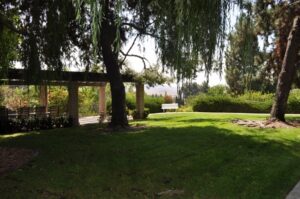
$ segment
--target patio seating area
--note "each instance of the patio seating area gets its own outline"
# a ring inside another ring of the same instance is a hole
[[[12,133],[22,131],[27,131],[44,129],[48,129],[66,127],[72,126],[72,120],[64,110],[60,110],[60,108],[55,106],[48,108],[44,106],[37,106],[35,107],[22,107],[15,110],[12,110],[5,107],[0,107],[0,133]]]

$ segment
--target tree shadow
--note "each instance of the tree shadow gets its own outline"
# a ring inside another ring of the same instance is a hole
[[[90,197],[96,193],[105,198],[137,198],[145,197],[155,198],[157,193],[165,190],[176,189],[184,190],[184,195],[176,197],[180,198],[283,198],[290,190],[300,177],[300,141],[290,140],[273,140],[255,135],[240,135],[228,129],[211,126],[198,127],[194,126],[170,128],[160,127],[152,127],[136,132],[123,133],[104,135],[96,124],[83,127],[42,131],[38,134],[30,134],[26,136],[14,137],[0,140],[0,146],[10,146],[36,149],[40,150],[40,156],[22,171],[13,173],[7,177],[0,179],[0,192],[7,196],[14,193],[14,186],[19,187],[19,191],[28,191],[28,197],[40,196],[36,189],[55,190],[66,194],[70,188],[79,192],[72,193],[77,197]],[[18,179],[12,182],[11,177]],[[137,192],[132,190],[142,190]],[[79,195],[83,193],[87,195]]]
[[[195,123],[208,122],[212,123],[217,122],[217,123],[224,122],[229,122],[235,118],[231,119],[227,119],[229,118],[223,119],[217,118],[213,119],[215,118],[197,118],[195,119],[187,119],[179,120],[176,122],[189,123]]]

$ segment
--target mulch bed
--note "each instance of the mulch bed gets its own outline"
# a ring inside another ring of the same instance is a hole
[[[261,128],[299,128],[300,126],[300,121],[298,120],[293,120],[286,122],[277,121],[259,120],[244,120],[236,119],[238,120],[233,120],[232,122],[239,125],[248,127]]]
[[[13,171],[20,168],[29,162],[35,157],[38,155],[38,152],[33,150],[21,148],[20,148],[0,147],[0,176],[3,175],[7,174],[8,172]]]

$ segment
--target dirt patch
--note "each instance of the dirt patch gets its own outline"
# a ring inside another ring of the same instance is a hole
[[[299,128],[300,126],[300,121],[298,120],[294,120],[286,122],[277,121],[259,120],[244,120],[236,119],[238,120],[233,120],[232,122],[239,125],[244,126],[258,128]]]
[[[36,156],[39,154],[37,153],[39,152],[28,149],[18,148],[0,147],[0,176],[3,175],[4,175],[10,171],[12,171],[22,167],[22,166],[26,164],[30,161]]]

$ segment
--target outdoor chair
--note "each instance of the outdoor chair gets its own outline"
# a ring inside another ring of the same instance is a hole
[[[23,108],[19,108],[17,111],[17,115],[18,119],[28,119],[30,115],[30,108],[28,107],[21,107]]]
[[[59,107],[57,106],[51,106],[53,107],[49,107],[48,110],[49,112],[48,113],[51,118],[55,118],[59,117]]]
[[[18,114],[17,115],[17,111],[9,109],[7,110],[8,114],[8,118],[11,119],[16,119]]]
[[[45,106],[39,106],[35,108],[35,117],[41,119],[42,118],[46,118],[47,117],[46,108]]]
[[[6,107],[0,106],[0,117],[5,116],[7,116],[8,112],[7,114],[7,110]]]
[[[0,133],[2,133],[6,131],[7,130],[8,116],[8,109],[7,111],[6,107],[0,107]]]
[[[8,111],[6,107],[2,107],[1,105],[0,110],[0,120],[3,121],[7,121],[8,117]]]

